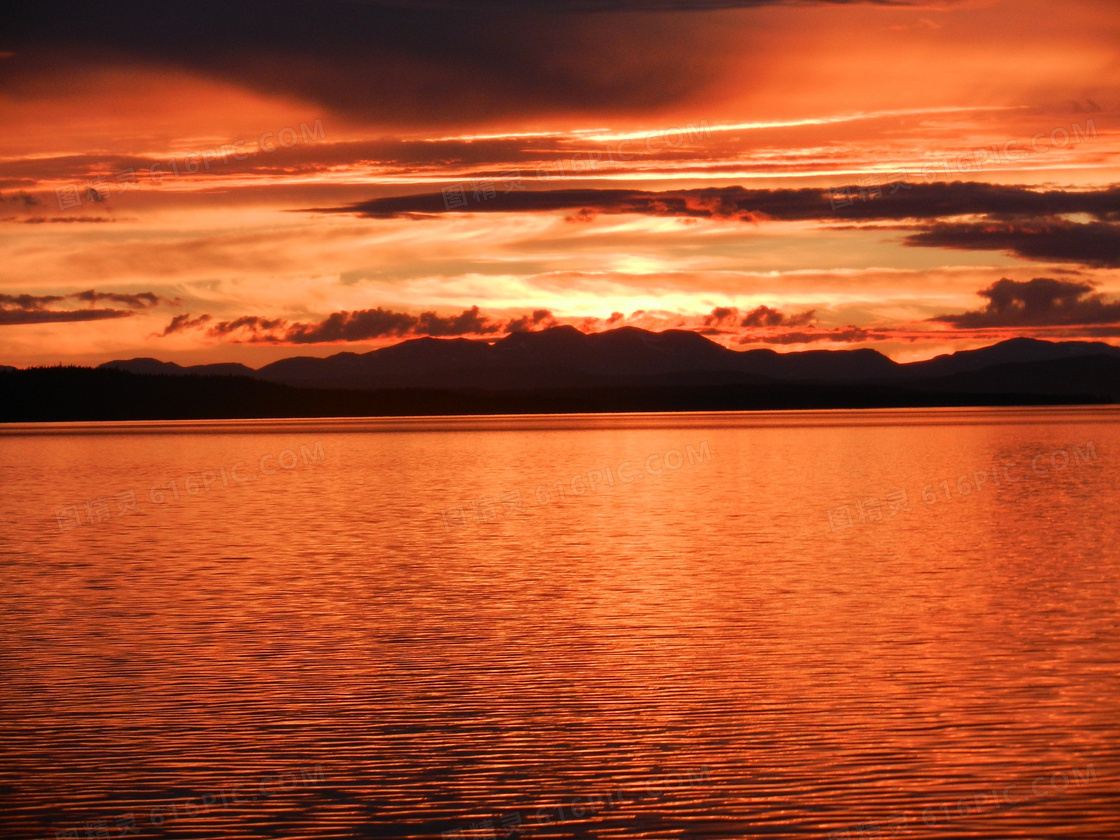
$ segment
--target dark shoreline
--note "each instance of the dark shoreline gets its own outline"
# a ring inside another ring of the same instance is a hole
[[[0,423],[47,422],[423,416],[703,411],[1107,405],[1116,401],[1096,394],[990,393],[922,388],[922,383],[858,384],[800,383],[669,385],[632,385],[504,390],[407,388],[371,390],[301,388],[237,376],[182,376],[132,373],[108,369],[61,367],[0,372]]]

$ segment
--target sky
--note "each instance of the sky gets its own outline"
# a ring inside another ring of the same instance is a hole
[[[0,34],[0,365],[89,364],[141,356],[187,364],[236,361],[255,367],[289,356],[363,352],[424,335],[495,340],[511,332],[567,324],[592,333],[622,326],[695,330],[732,349],[875,349],[903,363],[1018,337],[1120,342],[1120,4],[1101,0],[1041,0],[536,0],[277,0],[66,3],[41,0],[11,12]]]

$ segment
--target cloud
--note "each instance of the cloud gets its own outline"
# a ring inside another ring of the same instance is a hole
[[[492,0],[323,0],[313,6],[304,0],[166,0],[158,4],[119,0],[75,4],[66,0],[36,0],[5,22],[5,45],[18,55],[0,66],[1,85],[17,94],[40,91],[51,77],[68,77],[102,63],[140,64],[217,79],[283,99],[316,103],[324,109],[397,127],[461,123],[566,114],[579,110],[607,114],[671,107],[714,85],[741,45],[710,19],[716,13],[776,6],[818,7],[929,5],[927,0]],[[604,15],[626,15],[625,21],[604,21]]]
[[[780,345],[813,343],[825,341],[839,343],[860,343],[868,341],[879,341],[886,340],[892,336],[850,325],[846,327],[812,332],[789,332],[755,338],[750,336],[740,339],[739,344],[747,344],[759,342]]]
[[[250,341],[257,340],[267,340],[272,331],[285,326],[287,322],[282,319],[267,319],[256,316],[244,316],[234,320],[220,322],[208,329],[208,334],[212,337],[222,337],[240,331],[246,332],[251,336]]]
[[[424,313],[419,317],[380,308],[350,312],[346,311],[333,313],[319,324],[296,324],[288,329],[281,340],[292,343],[318,343],[342,341],[360,341],[393,336],[401,336],[414,332],[425,332],[419,328],[422,320],[440,336],[493,332],[487,329],[484,318],[479,315],[479,310],[477,306],[465,311],[460,316],[441,318],[433,312]]]
[[[508,319],[493,318],[482,313],[476,305],[456,315],[442,316],[431,310],[416,315],[382,308],[336,312],[316,323],[291,323],[284,319],[269,319],[251,316],[216,323],[206,331],[210,337],[221,338],[232,335],[247,343],[306,344],[367,341],[388,338],[479,336],[504,335],[512,332],[527,331],[555,326],[557,322],[550,310],[538,309],[529,314]],[[194,322],[173,320],[168,329],[174,332],[201,325],[208,316],[202,316]]]
[[[41,323],[76,322],[129,317],[134,313],[130,311],[112,309],[56,310],[48,307],[66,300],[76,300],[94,305],[102,301],[126,305],[133,309],[150,308],[161,303],[176,304],[151,292],[130,294],[122,293],[103,293],[91,290],[63,295],[0,294],[0,325],[15,325]]]
[[[1092,293],[1094,288],[1090,283],[1039,277],[1024,282],[1003,278],[977,293],[988,301],[983,309],[957,314],[940,315],[929,320],[966,328],[1089,325],[1120,324],[1120,301],[1106,301],[1102,295]]]
[[[24,191],[20,191],[11,196],[0,196],[0,202],[14,203],[25,209],[42,205],[42,201],[30,194]]]
[[[350,213],[374,219],[435,217],[447,213],[543,212],[564,213],[567,221],[593,222],[599,215],[626,214],[745,222],[756,225],[767,220],[786,221],[918,222],[917,230],[904,238],[906,246],[1007,251],[1029,260],[1070,262],[1093,267],[1120,267],[1120,186],[1084,191],[1036,190],[1021,186],[956,182],[909,185],[895,197],[884,189],[884,197],[839,206],[828,189],[746,189],[738,186],[657,192],[619,189],[581,189],[511,192],[450,209],[441,193],[379,198],[342,207],[310,209],[315,213]],[[957,216],[986,216],[983,221],[942,221]],[[1095,221],[1073,222],[1063,217],[1072,213],[1087,216]]]
[[[246,0],[233,6],[219,0],[168,0],[158,5],[116,0],[74,5],[58,0],[42,0],[24,10],[5,26],[5,39],[22,57],[0,68],[6,89],[33,90],[42,85],[42,77],[110,61],[184,70],[278,97],[316,103],[332,112],[397,126],[465,123],[535,113],[564,114],[576,109],[642,108],[678,102],[713,78],[716,63],[702,54],[690,61],[691,73],[679,73],[679,56],[703,45],[702,25],[678,31],[672,40],[668,18],[679,18],[660,3],[509,3],[503,2],[397,3],[362,0],[324,0],[313,8],[302,0]],[[604,30],[599,16],[579,13],[596,10],[665,12],[634,21],[625,36],[635,46],[603,49],[604,42],[619,43],[620,37]],[[745,0],[740,6],[761,5]]]
[[[177,305],[179,301],[172,301],[150,292],[128,293],[97,292],[94,288],[85,291],[63,295],[51,295],[37,296],[26,294],[14,295],[0,294],[0,307],[14,307],[27,310],[40,310],[48,305],[65,300],[75,300],[91,304],[107,301],[139,309],[153,307],[161,303]]]
[[[433,336],[456,336],[468,334],[484,335],[509,331],[501,324],[492,322],[485,316],[481,316],[477,305],[468,310],[464,310],[459,316],[442,318],[431,312],[422,313],[414,329],[415,332]]]
[[[18,220],[24,224],[49,224],[72,223],[84,224],[93,223],[105,223],[117,221],[114,219],[105,217],[87,216],[74,216],[72,217],[35,217]]]
[[[765,306],[760,306],[746,314],[740,325],[744,327],[777,326],[791,327],[796,326],[802,326],[811,323],[814,317],[815,311],[810,310],[794,315],[788,315]]]
[[[165,337],[180,332],[199,327],[211,320],[211,316],[207,314],[200,315],[192,320],[188,312],[173,317],[171,321],[168,325],[157,337]]]
[[[26,311],[40,311],[50,304],[63,300],[64,296],[53,295],[37,296],[26,294],[12,295],[0,293],[0,310],[14,308]]]
[[[704,325],[707,327],[720,327],[728,324],[726,323],[735,321],[739,315],[739,309],[732,307],[718,307],[713,309],[711,313],[704,318]],[[614,313],[620,315],[622,313]]]
[[[541,212],[567,213],[571,219],[588,221],[601,214],[634,214],[741,221],[755,224],[768,220],[790,221],[835,220],[867,221],[880,220],[931,220],[954,216],[986,215],[995,219],[1036,218],[1077,213],[1090,215],[1101,221],[1120,220],[1120,186],[1091,191],[1034,190],[1027,187],[965,182],[910,184],[892,196],[886,184],[883,198],[838,205],[830,189],[748,189],[736,186],[658,192],[620,189],[576,189],[503,192],[482,201],[469,201],[461,207],[449,207],[442,192],[385,197],[339,207],[309,208],[312,213],[349,213],[373,219],[414,218],[452,213],[508,213]]]
[[[534,7],[554,13],[609,12],[676,12],[729,10],[778,5],[847,5],[916,6],[928,4],[928,0],[535,0]],[[469,7],[479,11],[487,9],[514,9],[523,8],[524,0],[429,0],[373,0],[376,4],[388,7],[405,7],[447,10]]]
[[[511,320],[505,325],[508,332],[518,332],[531,331],[534,327],[545,328],[558,325],[557,322],[550,310],[544,309],[537,309],[532,314]]]
[[[750,328],[795,327],[808,325],[814,320],[815,309],[791,315],[764,305],[742,314],[736,307],[717,307],[704,317],[703,324],[707,332],[721,332],[727,329],[738,328]]]
[[[936,223],[930,229],[908,236],[905,244],[920,247],[937,247],[967,250],[1005,250],[1026,259],[1067,261],[1094,267],[1120,267],[1120,225],[1103,222],[1076,223],[1061,219],[1051,218],[1024,222]]]
[[[0,309],[0,326],[47,323],[91,321],[131,317],[134,313],[130,311],[116,310],[87,310],[65,311],[31,310],[16,310]]]
[[[129,306],[137,309],[157,306],[161,303],[172,305],[178,305],[179,301],[172,301],[161,297],[151,292],[145,292],[133,294],[113,293],[102,293],[92,289],[72,294],[67,297],[93,304],[103,301],[108,301]]]

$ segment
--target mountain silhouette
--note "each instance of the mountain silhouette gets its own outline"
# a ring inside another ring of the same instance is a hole
[[[1052,342],[1027,338],[1013,338],[988,347],[939,356],[931,359],[902,366],[907,376],[914,377],[942,376],[977,371],[999,365],[1050,361],[1096,355],[1120,359],[1120,349],[1101,342],[1070,341],[1066,342]]]
[[[768,349],[733,351],[694,332],[675,330],[655,333],[631,327],[587,335],[570,326],[513,334],[491,343],[482,340],[421,338],[365,353],[343,352],[325,358],[291,357],[254,369],[235,363],[187,366],[146,358],[108,362],[97,369],[66,367],[19,370],[0,367],[0,421],[537,413],[1073,404],[1120,403],[1120,348],[1097,342],[1051,342],[1022,338],[903,365],[871,349],[778,353]]]
[[[552,387],[585,387],[662,382],[687,384],[695,375],[708,382],[755,384],[770,382],[868,383],[915,380],[975,371],[999,365],[1103,355],[1120,359],[1120,349],[1100,342],[1053,342],[1018,337],[978,350],[961,351],[920,362],[899,364],[872,349],[810,351],[781,353],[768,349],[733,351],[697,333],[678,329],[655,333],[630,326],[588,335],[568,325],[535,332],[516,332],[492,343],[480,340],[419,338],[365,353],[344,352],[323,358],[299,356],[278,360],[255,371],[241,364],[213,364],[184,367],[147,358],[108,362],[100,367],[137,373],[183,375],[240,375],[298,387],[358,389],[413,388],[484,388],[493,390]]]

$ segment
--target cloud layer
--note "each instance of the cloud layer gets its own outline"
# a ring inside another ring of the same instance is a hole
[[[878,188],[878,197],[856,201],[838,200],[835,192],[827,189],[747,189],[739,186],[658,192],[614,189],[575,189],[544,191],[512,191],[454,205],[445,193],[387,197],[341,207],[312,209],[320,213],[350,213],[373,219],[405,218],[415,220],[457,213],[566,213],[567,221],[589,222],[601,215],[630,214],[743,222],[755,225],[771,221],[863,222],[917,222],[903,242],[913,247],[1006,251],[1028,260],[1070,262],[1092,267],[1120,267],[1120,186],[1088,191],[1034,190],[1026,187],[967,182],[916,184],[893,182]],[[1092,217],[1095,221],[1075,222],[1065,217],[1074,214]],[[982,216],[984,221],[943,221],[947,219]]]
[[[1093,287],[1090,283],[1039,277],[1026,281],[1016,281],[1004,278],[977,293],[988,301],[984,308],[955,315],[940,315],[931,320],[954,325],[960,328],[1014,327],[1120,324],[1120,300],[1109,302],[1100,294],[1093,293]]]
[[[549,310],[541,309],[525,315],[507,319],[494,318],[483,314],[477,305],[452,316],[441,316],[431,310],[416,315],[382,308],[335,312],[319,322],[308,323],[249,316],[215,323],[206,330],[209,337],[253,343],[313,344],[344,342],[364,342],[390,338],[480,336],[499,336],[513,332],[550,327],[557,323]],[[211,316],[205,314],[193,319],[186,315],[175,316],[163,332],[164,336],[204,326],[212,321]]]
[[[1077,223],[1051,217],[1020,222],[938,223],[907,238],[907,245],[922,247],[937,247],[970,250],[996,250],[1010,252],[1022,258],[1041,261],[1059,261],[1072,262],[1092,267],[1120,267],[1120,224],[1100,222]]]
[[[177,301],[169,300],[151,292],[125,293],[99,292],[93,289],[64,295],[0,294],[0,325],[11,325],[92,321],[130,317],[135,311],[93,308],[97,303],[108,302],[128,306],[132,310],[140,310],[155,307],[161,304],[176,305]],[[90,304],[91,309],[79,310],[57,310],[49,307],[68,300],[78,301]]]
[[[914,184],[899,181],[880,186],[882,197],[845,203],[828,189],[749,189],[737,186],[683,190],[652,191],[613,189],[572,189],[544,191],[512,191],[459,205],[451,204],[442,192],[380,198],[341,207],[313,208],[315,212],[352,213],[376,219],[414,218],[452,213],[581,212],[590,216],[623,213],[757,222],[761,220],[795,221],[818,220],[895,220],[930,219],[980,214],[999,219],[1034,218],[1079,213],[1088,214],[1101,221],[1120,221],[1120,186],[1088,191],[1035,190],[1025,187],[969,182]]]

